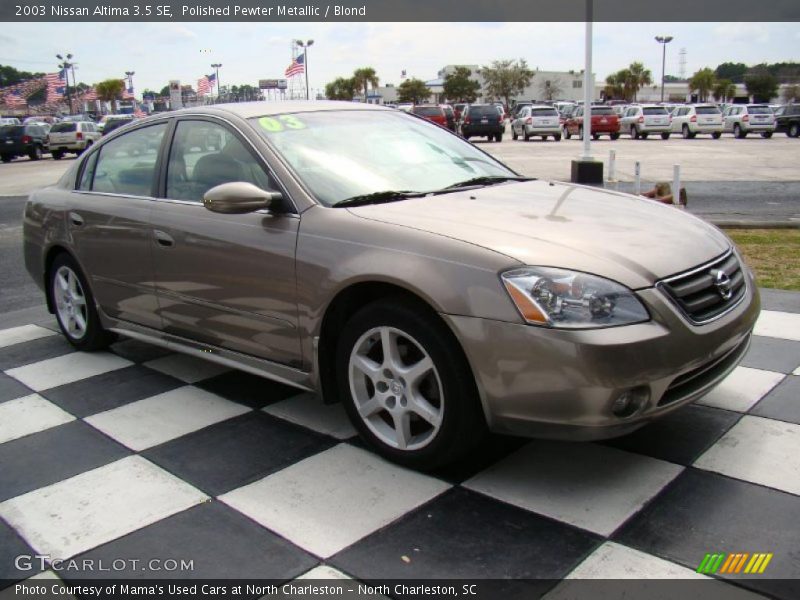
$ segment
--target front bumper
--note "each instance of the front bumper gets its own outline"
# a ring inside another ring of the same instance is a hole
[[[716,320],[701,326],[691,325],[657,289],[642,290],[638,293],[653,317],[648,323],[613,328],[576,331],[560,330],[453,315],[443,315],[462,344],[476,378],[487,422],[493,431],[535,437],[576,440],[602,439],[626,434],[708,393],[734,368],[747,350],[753,327],[760,310],[760,299],[750,274],[746,296],[735,309]],[[632,389],[645,390],[647,397],[639,411],[628,417],[616,417],[611,409],[615,400],[624,392]]]

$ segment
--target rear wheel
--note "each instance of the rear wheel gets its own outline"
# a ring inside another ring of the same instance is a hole
[[[742,130],[739,124],[734,124],[733,131],[734,136],[739,139],[744,139],[747,135],[747,133]]]
[[[4,154],[0,156],[0,160],[2,160],[2,162],[7,163],[11,162],[11,161],[13,157],[12,156],[7,154]]]
[[[518,141],[519,136],[514,128],[512,126],[512,140],[516,141],[517,139]]]
[[[53,151],[52,150],[51,155],[54,160],[59,160],[64,157],[62,156],[64,155],[63,151]]]
[[[527,130],[528,129],[523,129],[523,138],[525,142],[527,142],[529,141],[531,136],[529,134]]]
[[[691,139],[691,133],[689,129],[688,125],[684,124],[682,127],[682,137],[685,139]]]
[[[600,134],[596,133],[592,133],[592,137],[594,140],[598,140],[600,138]]]
[[[428,470],[448,463],[464,455],[483,436],[485,425],[474,380],[462,351],[445,325],[432,314],[398,300],[376,302],[363,308],[347,323],[338,343],[336,363],[339,392],[349,416],[362,438],[382,456],[409,467]]]
[[[496,134],[495,138],[497,142],[502,142],[503,138],[503,134],[501,133],[497,134]]]
[[[615,132],[610,134],[610,138],[611,140],[615,140],[619,139],[620,135],[619,132]]]
[[[564,130],[564,136],[567,140],[571,139],[572,135],[568,128],[565,127]]]
[[[773,132],[762,132],[761,135],[762,138],[771,138],[773,134]]]
[[[557,134],[553,136],[555,141],[558,142],[560,142],[562,138],[561,134]]]
[[[29,152],[29,156],[30,160],[35,161],[39,161],[42,157],[42,148],[38,145],[34,145]]]
[[[722,134],[721,132],[713,132],[712,134],[712,138],[715,139],[720,139]]]
[[[787,137],[797,138],[800,134],[800,124],[796,123],[791,123],[787,131]]]
[[[90,351],[104,348],[114,341],[115,336],[103,328],[98,315],[91,292],[81,271],[75,260],[66,253],[61,253],[54,261],[49,272],[48,289],[52,306],[55,310],[58,323],[63,334],[72,345],[80,350]]]
[[[670,138],[671,134],[670,132],[662,132],[661,134],[661,138],[664,140],[668,140]]]
[[[630,137],[633,139],[639,139],[639,134],[638,130],[635,125],[632,125],[630,129]]]

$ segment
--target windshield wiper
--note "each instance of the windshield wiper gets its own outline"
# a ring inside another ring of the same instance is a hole
[[[438,191],[440,192],[468,187],[491,185],[508,181],[531,181],[536,178],[532,178],[517,176],[479,176],[447,186]]]
[[[332,207],[349,207],[392,202],[412,198],[422,197],[429,192],[399,191],[387,190],[354,196],[340,201],[333,204]]]

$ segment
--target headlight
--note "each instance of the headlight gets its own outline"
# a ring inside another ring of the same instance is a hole
[[[525,320],[531,324],[572,329],[609,327],[649,321],[649,313],[631,290],[613,281],[589,274],[548,267],[525,267],[502,273],[501,278],[512,300]]]

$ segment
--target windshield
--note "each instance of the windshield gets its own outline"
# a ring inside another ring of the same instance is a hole
[[[458,137],[428,122],[394,111],[349,111],[326,111],[279,115],[250,119],[253,126],[289,164],[321,204],[329,206],[353,197],[393,190],[420,192],[438,190],[476,177],[491,176],[514,177],[514,172]]]

